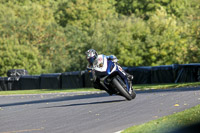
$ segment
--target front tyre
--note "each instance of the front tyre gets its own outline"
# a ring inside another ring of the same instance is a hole
[[[116,78],[114,78],[112,82],[113,84],[113,86],[114,84],[116,88],[120,93],[120,94],[126,98],[128,100],[132,100],[133,95],[132,97],[122,86]],[[134,98],[135,98],[135,97],[134,96]]]

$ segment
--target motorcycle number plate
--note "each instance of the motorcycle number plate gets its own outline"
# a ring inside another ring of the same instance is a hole
[[[100,62],[99,67],[103,67],[103,63],[101,63]]]

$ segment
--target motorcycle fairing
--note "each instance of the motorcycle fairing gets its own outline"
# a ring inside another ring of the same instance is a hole
[[[95,61],[93,66],[95,71],[95,74],[100,77],[100,82],[105,88],[109,90],[107,86],[108,84],[108,80],[113,80],[111,79],[117,75],[119,75],[125,82],[127,91],[130,91],[131,88],[130,88],[127,77],[126,78],[126,74],[122,68],[111,60],[108,60],[106,56],[104,55],[98,55],[97,59]]]
[[[107,65],[108,63],[107,71],[108,76],[107,79],[110,79],[112,77],[116,77],[114,76],[119,75],[125,82],[127,91],[131,91],[129,90],[131,89],[129,83],[128,82],[128,78],[127,80],[126,74],[122,68],[118,65],[114,63],[110,60],[108,60],[108,61]],[[106,81],[105,79],[104,81]]]
[[[96,71],[102,72],[106,72],[107,68],[107,59],[105,55],[98,55],[97,59],[94,61],[94,66],[93,66]]]

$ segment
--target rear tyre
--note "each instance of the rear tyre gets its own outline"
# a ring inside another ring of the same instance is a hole
[[[126,98],[128,100],[132,100],[132,96],[125,90],[116,78],[114,78],[112,82],[113,82],[113,86],[114,84],[116,88],[120,93],[120,94]]]

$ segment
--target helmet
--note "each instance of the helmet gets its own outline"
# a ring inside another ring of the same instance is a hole
[[[93,49],[88,49],[90,50],[86,51],[86,57],[90,65],[93,65],[94,60],[96,59],[98,55],[96,51]]]

